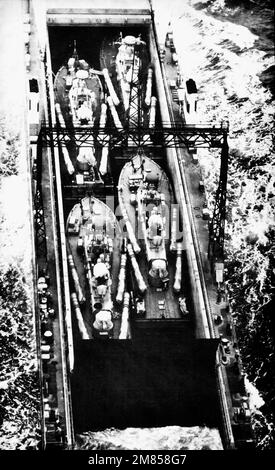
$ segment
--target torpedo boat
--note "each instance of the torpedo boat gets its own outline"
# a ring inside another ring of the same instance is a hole
[[[104,40],[101,50],[101,66],[105,75],[108,75],[108,84],[109,92],[112,102],[108,104],[115,107],[121,124],[137,125],[140,119],[146,119],[151,104],[152,84],[153,69],[150,65],[145,41],[139,36],[127,35],[120,34],[119,38],[110,41]],[[116,121],[114,117],[115,126]]]
[[[83,59],[79,59],[75,45],[73,53],[66,64],[59,69],[54,80],[55,102],[55,106],[57,121],[60,129],[66,129],[70,131],[71,139],[66,134],[66,145],[62,141],[61,151],[63,155],[66,169],[72,181],[79,185],[92,184],[96,182],[102,182],[98,169],[97,158],[92,135],[88,142],[76,146],[74,143],[74,135],[78,129],[93,128],[99,124],[103,99],[103,90],[99,74]]]
[[[133,301],[137,316],[152,320],[189,318],[188,308],[186,304],[185,295],[182,279],[182,264],[183,244],[181,239],[178,240],[178,214],[173,195],[171,184],[164,170],[153,160],[141,152],[124,165],[119,177],[118,194],[120,208],[124,223],[124,229],[127,233],[128,241],[128,254],[137,261],[132,271],[134,278],[134,297]]]
[[[124,327],[125,307],[129,306],[129,296],[123,287],[121,302],[116,302],[116,297],[118,286],[118,279],[121,269],[120,264],[124,263],[122,236],[120,226],[112,210],[100,200],[94,197],[86,197],[73,207],[68,216],[66,230],[68,263],[70,275],[70,285],[72,309],[78,324],[78,329],[82,339],[98,338],[105,339],[119,338]],[[128,327],[126,322],[126,338],[128,333]]]

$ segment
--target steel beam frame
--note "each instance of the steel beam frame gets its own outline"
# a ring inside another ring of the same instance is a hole
[[[34,205],[34,222],[35,234],[36,256],[42,258],[47,259],[47,253],[46,234],[45,225],[43,204],[42,191],[42,140],[40,135],[37,142],[37,150],[36,173],[36,181],[34,197],[33,201]]]
[[[73,129],[59,127],[59,128],[42,125],[41,130],[41,135],[44,146],[66,146],[69,141],[76,145],[85,147],[94,146],[102,147],[109,143],[109,150],[119,147],[125,148],[132,146],[151,148],[157,148],[161,147],[172,148],[178,148],[182,147],[193,148],[222,148],[228,133],[228,127],[222,123],[220,126],[203,125],[177,125],[157,127],[152,129],[147,126],[143,126],[122,128],[117,128],[113,126],[108,126],[103,129],[99,129],[88,127],[76,127]]]
[[[41,187],[37,187],[34,198],[34,218],[35,236],[36,254],[38,258],[41,257],[47,260],[47,253],[46,236],[43,205]]]
[[[227,138],[225,137],[222,148],[221,155],[220,177],[215,199],[215,203],[212,218],[209,225],[209,257],[215,262],[222,262],[224,258],[224,239],[225,231],[226,209],[227,180],[229,159],[229,154],[228,147]]]

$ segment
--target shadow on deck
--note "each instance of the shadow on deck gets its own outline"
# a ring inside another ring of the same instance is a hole
[[[173,334],[166,335],[161,339],[153,335],[135,340],[109,341],[83,341],[76,344],[77,358],[72,379],[73,408],[75,432],[104,429],[110,427],[124,428],[129,426],[139,427],[175,425],[191,426],[196,425],[219,426],[219,413],[215,369],[215,357],[218,340],[196,340],[188,339],[186,334],[181,336],[182,329],[178,328]]]

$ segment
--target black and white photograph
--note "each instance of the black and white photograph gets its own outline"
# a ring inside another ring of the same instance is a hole
[[[210,464],[212,458],[226,464],[227,454],[235,464],[242,453],[250,459],[275,449],[275,276],[274,43],[274,6],[269,0],[0,0],[0,433],[0,457],[8,451],[32,451],[20,455],[52,462],[53,451],[70,451],[59,454],[60,461],[89,465],[192,465],[201,455]],[[19,452],[7,452],[11,459]]]

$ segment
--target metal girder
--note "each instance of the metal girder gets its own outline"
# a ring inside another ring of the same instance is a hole
[[[140,114],[141,106],[141,92],[140,85],[131,83],[130,88],[129,103],[129,107],[126,114],[126,129],[130,128],[131,127],[135,127],[139,128],[141,124]]]
[[[131,125],[131,127],[135,126],[140,127],[141,123],[141,86],[139,78],[136,84],[134,82],[135,64],[135,60],[138,54],[135,44],[134,48],[132,64],[132,74],[130,83],[129,98],[129,105],[128,109],[126,113],[126,124],[127,130]],[[141,72],[140,67],[140,60],[139,65],[138,76]]]
[[[224,237],[225,231],[226,209],[227,178],[228,172],[228,168],[229,156],[227,138],[225,137],[222,148],[221,154],[221,158],[220,175],[218,188],[216,194],[213,216],[209,225],[209,256],[214,262],[218,262],[223,260],[224,256]]]
[[[73,129],[59,127],[59,128],[42,125],[41,130],[41,134],[44,145],[48,146],[55,145],[66,146],[69,141],[76,145],[85,147],[94,146],[102,147],[109,143],[109,149],[118,147],[141,146],[147,148],[154,148],[158,147],[175,148],[183,147],[192,148],[222,148],[224,140],[228,132],[228,127],[222,125],[218,127],[208,125],[204,127],[200,125],[176,126],[157,126],[153,130],[147,126],[128,127],[119,129],[113,126],[108,126],[103,129],[99,129],[88,127],[76,127]]]
[[[39,259],[39,257],[47,259],[47,255],[46,234],[45,227],[44,214],[41,188],[37,187],[34,199],[34,221],[35,235],[36,255]]]
[[[35,191],[33,200],[34,208],[34,222],[35,236],[36,254],[38,258],[44,258],[46,261],[47,255],[46,234],[45,227],[42,192],[42,137],[40,133],[37,142],[37,157],[36,161],[35,182]]]

